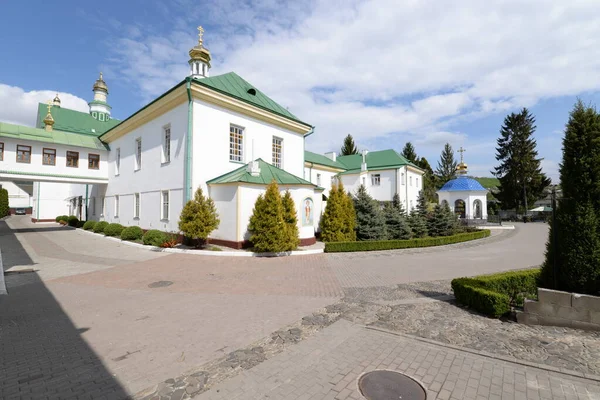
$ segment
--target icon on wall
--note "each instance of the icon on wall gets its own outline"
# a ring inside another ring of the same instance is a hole
[[[313,218],[313,201],[311,198],[307,198],[303,200],[302,205],[302,222],[303,226],[310,226],[314,225]]]

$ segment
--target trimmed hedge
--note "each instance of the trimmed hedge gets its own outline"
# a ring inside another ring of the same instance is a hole
[[[132,226],[125,228],[121,233],[121,239],[124,240],[133,241],[142,239],[143,235],[143,230],[138,226]]]
[[[99,221],[94,225],[93,230],[96,233],[104,233],[104,229],[108,226],[108,222],[104,221]]]
[[[77,228],[75,227],[77,227],[79,223],[79,219],[75,216],[69,216],[67,220],[66,220],[69,226]]]
[[[62,221],[61,220],[66,222],[67,221],[68,221],[69,216],[65,215],[59,215],[61,216],[57,216],[55,220],[56,220],[56,222]]]
[[[150,245],[154,246],[159,247],[169,239],[166,233],[158,230],[148,230],[143,236],[142,240],[144,245]]]
[[[9,199],[8,191],[6,189],[0,188],[0,218],[1,218],[10,214]]]
[[[96,221],[86,221],[83,226],[83,229],[86,230],[93,230],[96,223]]]
[[[112,223],[107,225],[104,229],[104,234],[107,236],[120,236],[122,232],[125,228],[123,225],[116,223]]]
[[[540,275],[540,268],[526,270],[505,272],[497,274],[480,276],[472,278],[457,278],[451,281],[451,285],[457,302],[491,317],[499,317],[511,311],[511,305],[517,298],[523,294],[533,294],[536,292]]]
[[[427,247],[452,244],[483,238],[490,236],[490,230],[481,230],[476,232],[463,233],[450,236],[432,237],[419,238],[404,240],[367,241],[343,242],[326,242],[324,252],[343,252],[370,251]]]

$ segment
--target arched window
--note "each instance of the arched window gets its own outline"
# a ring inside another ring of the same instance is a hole
[[[476,219],[481,219],[482,217],[482,204],[481,200],[478,199],[474,201],[473,206],[473,217]]]
[[[465,218],[465,202],[461,199],[459,199],[455,201],[454,208],[454,213],[460,218]]]

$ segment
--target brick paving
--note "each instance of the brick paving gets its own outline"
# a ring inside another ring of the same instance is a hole
[[[428,399],[448,400],[491,399],[600,399],[600,382],[520,364],[495,359],[405,337],[368,329],[341,320],[310,338],[257,366],[213,387],[195,398],[201,400],[241,400],[276,399],[280,400],[321,399],[363,399],[358,390],[357,382],[362,373],[378,369],[394,370],[411,376],[419,381],[427,390]]]

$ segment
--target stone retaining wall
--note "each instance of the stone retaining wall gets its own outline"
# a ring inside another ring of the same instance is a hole
[[[567,327],[590,330],[600,330],[600,297],[565,292],[546,289],[538,288],[538,301],[530,300],[526,300],[524,306],[524,312],[516,314],[518,322],[533,325],[546,325]]]

